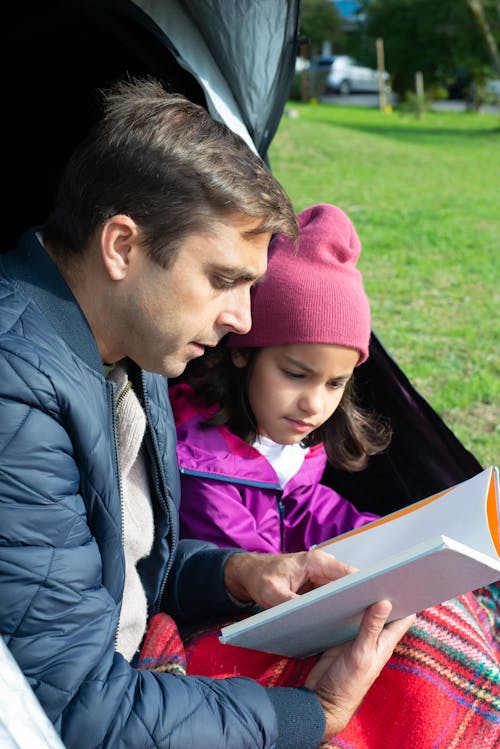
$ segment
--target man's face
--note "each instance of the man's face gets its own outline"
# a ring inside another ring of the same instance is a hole
[[[210,233],[191,235],[183,241],[173,262],[167,269],[163,269],[143,252],[136,255],[136,263],[129,279],[127,298],[122,301],[121,347],[124,353],[144,369],[173,377],[180,375],[189,361],[202,355],[206,347],[214,346],[227,332],[246,333],[250,328],[250,287],[265,273],[270,233],[249,234],[261,221],[244,217],[238,217],[217,222]]]

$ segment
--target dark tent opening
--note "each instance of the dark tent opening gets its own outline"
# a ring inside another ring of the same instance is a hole
[[[4,133],[2,158],[4,182],[8,187],[4,218],[4,249],[12,243],[20,231],[43,220],[51,204],[60,171],[71,151],[90,129],[98,107],[96,89],[108,87],[114,80],[124,76],[152,75],[160,79],[168,90],[180,92],[192,100],[206,106],[203,91],[192,75],[181,67],[165,44],[157,27],[141,10],[129,2],[61,2],[26,2],[10,5],[4,16],[3,65]]]

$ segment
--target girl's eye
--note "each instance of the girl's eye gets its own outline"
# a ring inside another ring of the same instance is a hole
[[[305,376],[301,373],[293,372],[289,370],[284,369],[283,371],[286,376],[291,378],[294,379],[301,379]]]
[[[333,389],[341,389],[345,387],[346,382],[344,381],[335,381],[335,380],[329,382],[329,386]]]

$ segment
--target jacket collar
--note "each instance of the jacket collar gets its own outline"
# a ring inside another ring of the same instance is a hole
[[[88,365],[102,374],[103,370],[102,362],[95,339],[81,308],[57,267],[37,237],[36,229],[31,229],[22,235],[15,250],[3,256],[1,261],[5,269],[14,282],[35,302],[72,351]]]

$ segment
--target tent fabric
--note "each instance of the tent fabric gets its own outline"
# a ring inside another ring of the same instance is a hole
[[[189,69],[200,83],[206,94],[209,111],[234,129],[264,158],[279,123],[293,74],[297,48],[299,0],[241,0],[233,3],[216,0],[184,0],[180,1],[136,0],[137,4],[159,25],[172,48],[176,50],[179,63]]]
[[[35,695],[5,643],[4,639],[0,636],[0,746],[4,749],[64,749],[63,744],[51,723],[39,703]]]
[[[199,24],[205,38],[228,82],[259,153],[265,155],[279,123],[293,74],[297,50],[299,7],[298,0],[247,0],[231,3],[222,3],[218,0],[184,0],[192,21]],[[202,8],[205,15],[199,16]]]
[[[138,4],[153,18],[165,34],[165,40],[179,65],[187,71],[200,83],[205,95],[207,107],[213,117],[224,122],[242,137],[253,150],[257,150],[253,139],[244,123],[233,94],[199,28],[188,15],[185,4],[178,3],[172,0],[168,3],[162,3],[146,0],[136,0]]]
[[[390,446],[384,453],[371,458],[368,469],[359,473],[349,473],[327,468],[324,480],[363,511],[369,511],[384,515],[459,483],[479,473],[483,468],[473,454],[465,448],[441,418],[418,392],[372,331],[369,359],[356,370],[355,377],[356,390],[361,404],[366,408],[374,410],[391,424],[394,436]]]
[[[109,87],[118,77],[152,75],[160,79],[168,90],[179,91],[195,102],[207,106],[203,90],[191,74],[178,64],[160,29],[138,6],[128,0],[24,0],[3,10],[4,34],[0,51],[1,66],[3,71],[4,135],[1,148],[4,184],[9,187],[4,192],[4,240],[2,251],[7,250],[21,232],[44,219],[52,204],[58,178],[64,163],[76,145],[86,134],[95,120],[98,110],[97,89]]]

